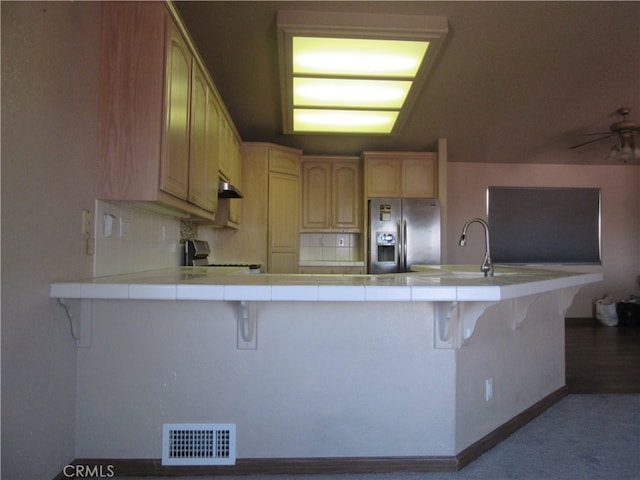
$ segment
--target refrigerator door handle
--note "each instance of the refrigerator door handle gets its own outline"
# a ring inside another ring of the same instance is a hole
[[[397,271],[402,273],[403,269],[402,266],[403,250],[404,252],[402,238],[401,223],[401,219],[397,219],[397,231],[396,248],[398,249],[397,256]]]
[[[403,222],[403,233],[402,237],[403,247],[403,265],[402,272],[407,272],[407,222],[405,219]]]

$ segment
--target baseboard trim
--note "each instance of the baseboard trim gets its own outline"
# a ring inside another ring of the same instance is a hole
[[[542,399],[506,422],[456,455],[458,462],[458,469],[461,469],[508,437],[516,431],[534,419],[563,398],[568,395],[568,387],[565,385]]]
[[[238,458],[234,466],[163,466],[160,459],[76,459],[71,464],[87,466],[105,473],[113,472],[115,477],[126,476],[168,476],[239,475],[263,474],[267,475],[290,474],[336,474],[359,473],[420,472],[454,472],[463,468],[484,453],[489,450],[567,395],[569,390],[565,386],[555,391],[511,419],[455,456],[381,457],[266,458]],[[62,471],[53,480],[64,480],[68,478]]]

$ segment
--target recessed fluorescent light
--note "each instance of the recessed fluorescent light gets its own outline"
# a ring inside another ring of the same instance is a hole
[[[443,17],[330,13],[281,11],[278,15],[278,29],[282,94],[283,129],[285,133],[360,133],[387,134],[397,132],[408,117],[410,109],[424,83],[428,69],[431,65],[448,30],[447,19]]]
[[[388,108],[398,109],[402,106],[411,86],[411,81],[368,80],[358,79],[340,79],[293,77],[293,106],[347,107]]]
[[[356,133],[375,133],[380,134],[389,133],[392,129],[399,112],[386,111],[329,110],[297,109],[293,110],[294,122],[294,128],[296,132],[315,133],[321,133],[332,132],[343,133],[347,132]]]
[[[301,74],[312,75],[348,75],[374,77],[404,77],[413,78],[416,74],[429,45],[426,41],[377,40],[369,39],[310,37],[302,37],[294,36],[293,41],[293,75]]]

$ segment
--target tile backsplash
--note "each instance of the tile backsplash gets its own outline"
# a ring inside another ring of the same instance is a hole
[[[182,253],[181,240],[188,238],[201,238],[209,241],[213,250],[215,250],[214,238],[210,238],[209,229],[168,216],[124,204],[110,203],[98,200],[95,209],[95,239],[94,276],[124,274],[160,268],[180,266]],[[300,237],[300,261],[361,261],[361,235],[342,233],[302,233]]]
[[[300,235],[300,261],[357,261],[361,260],[360,252],[361,250],[360,244],[361,238],[360,234],[344,233],[304,233]]]
[[[95,210],[95,233],[94,276],[100,276],[136,272],[153,269],[179,266],[181,254],[180,242],[181,236],[181,227],[178,219],[123,204],[114,204],[97,200]]]

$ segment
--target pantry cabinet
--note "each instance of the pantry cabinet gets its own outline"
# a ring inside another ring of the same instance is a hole
[[[361,187],[360,158],[354,157],[304,156],[302,164],[302,224],[301,228],[302,232],[322,231],[361,232]]]
[[[365,198],[388,197],[419,198],[433,198],[438,196],[437,187],[437,154],[430,152],[367,152],[363,153],[365,176]]]
[[[97,197],[101,200],[130,202],[196,221],[213,223],[217,209],[218,161],[220,157],[220,129],[224,124],[235,138],[236,151],[239,151],[239,137],[215,87],[173,5],[169,2],[105,2],[102,6],[102,53],[100,111],[100,152],[98,162]]]
[[[254,143],[248,142],[241,145],[244,195],[243,201],[243,230],[234,236],[236,245],[228,250],[234,255],[251,253],[250,257],[263,263],[263,271],[270,273],[299,273],[299,254],[301,203],[301,168],[300,163],[301,151],[266,143]]]

